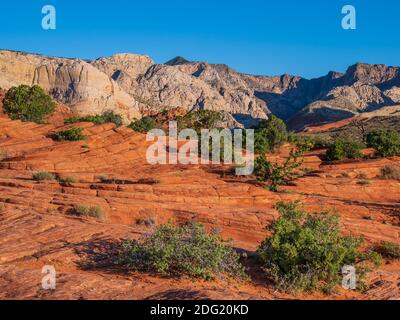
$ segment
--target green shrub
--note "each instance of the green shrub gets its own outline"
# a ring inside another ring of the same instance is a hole
[[[355,159],[362,158],[362,151],[363,145],[356,142],[349,141],[341,139],[337,139],[334,143],[329,146],[326,153],[326,157],[328,161],[348,159]]]
[[[239,260],[239,255],[231,248],[227,246],[227,242],[223,240],[215,233],[207,234],[202,225],[195,223],[191,223],[181,227],[176,227],[171,224],[162,225],[157,228],[153,234],[139,240],[130,240],[122,242],[122,249],[119,258],[119,263],[131,269],[140,271],[153,272],[164,275],[186,275],[193,278],[198,278],[210,280],[221,274],[229,274],[233,276],[244,276],[244,269]]]
[[[39,172],[34,172],[32,176],[34,180],[39,181],[51,181],[56,180],[56,179],[55,175],[49,172],[43,171]]]
[[[396,166],[386,165],[381,170],[380,178],[382,179],[391,180],[400,180],[400,166]]]
[[[375,149],[378,156],[386,157],[400,155],[400,135],[397,131],[391,130],[379,130],[371,132],[367,135],[367,146]]]
[[[267,275],[275,282],[279,289],[287,291],[298,290],[304,290],[308,291],[315,290],[331,291],[341,279],[341,268],[346,265],[356,266],[360,262],[368,259],[373,260],[374,264],[379,264],[379,256],[375,253],[360,253],[359,249],[363,239],[350,236],[342,236],[339,227],[339,216],[326,212],[322,212],[313,214],[305,212],[300,206],[300,202],[291,202],[287,203],[279,202],[276,206],[280,214],[279,218],[268,227],[271,236],[264,240],[257,251],[258,256]],[[362,284],[363,268],[357,268],[358,284]]]
[[[128,127],[135,131],[143,133],[146,133],[151,130],[155,128],[156,128],[157,124],[155,120],[151,117],[145,117],[141,119],[131,123]]]
[[[74,214],[78,215],[79,216],[88,216],[100,219],[104,217],[104,213],[102,208],[99,206],[91,206],[79,205],[74,207]]]
[[[201,129],[211,129],[216,128],[217,123],[221,120],[221,113],[216,111],[210,110],[201,109],[189,112],[185,115],[177,118],[176,120],[178,125],[179,130],[190,128],[195,130],[199,133]]]
[[[271,115],[268,120],[263,120],[255,127],[253,127],[255,131],[254,136],[254,150],[256,154],[263,154],[274,151],[285,143],[288,139],[288,134],[286,124],[280,119],[273,115]]]
[[[5,111],[10,117],[12,119],[19,119],[23,121],[30,121],[38,123],[43,123],[46,117],[54,112],[56,107],[50,96],[45,93],[42,88],[36,85],[31,86],[21,85],[17,87],[13,87],[7,92],[3,101],[3,107]]]
[[[60,131],[55,133],[51,135],[52,139],[59,141],[77,141],[84,140],[86,137],[83,132],[83,128],[71,128],[71,129]]]
[[[313,150],[315,147],[315,139],[311,137],[307,136],[290,133],[288,136],[288,142],[295,144],[297,148],[300,148],[304,150]]]
[[[60,182],[63,183],[75,183],[79,182],[79,179],[78,179],[74,177],[62,177],[61,179],[60,177]]]
[[[64,120],[65,125],[66,124],[71,124],[81,122],[91,122],[97,125],[107,123],[113,123],[118,127],[122,125],[122,116],[113,112],[114,111],[107,111],[100,115],[90,115],[83,117],[74,117]]]
[[[378,252],[380,255],[390,260],[396,260],[400,259],[400,245],[395,243],[386,241],[383,241],[379,243],[379,244],[375,246],[374,251]]]
[[[279,186],[284,185],[295,178],[296,174],[295,170],[301,166],[304,161],[304,157],[300,159],[303,153],[303,150],[296,150],[296,151],[292,149],[289,156],[282,165],[275,163],[270,162],[267,157],[263,156],[258,157],[255,161],[254,169],[254,173],[257,177],[260,182],[270,181],[269,189],[274,192],[277,192]]]

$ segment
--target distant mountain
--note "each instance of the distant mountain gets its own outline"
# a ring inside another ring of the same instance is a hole
[[[191,62],[179,56],[163,64],[155,64],[151,58],[145,55],[121,54],[89,61],[48,57],[38,55],[2,50],[0,54],[0,88],[7,89],[18,84],[39,84],[57,100],[68,105],[73,111],[84,114],[92,114],[111,109],[123,114],[126,122],[157,111],[179,107],[189,110],[205,108],[224,112],[236,120],[228,123],[239,123],[248,126],[272,113],[285,120],[291,129],[301,129],[308,125],[336,121],[389,106],[400,104],[400,68],[381,65],[357,64],[350,66],[344,74],[333,71],[322,77],[308,80],[301,77],[289,75],[273,76],[257,76],[239,73],[224,64],[211,64],[204,62]]]
[[[165,63],[167,65],[173,66],[178,65],[190,63],[190,61],[189,61],[184,58],[180,56],[178,56],[170,60]]]

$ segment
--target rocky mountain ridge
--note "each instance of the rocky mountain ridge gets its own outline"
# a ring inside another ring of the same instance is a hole
[[[301,77],[289,75],[273,76],[259,76],[242,74],[223,64],[211,64],[204,62],[192,62],[178,56],[164,64],[156,64],[149,56],[132,54],[117,54],[110,57],[91,60],[57,58],[4,50],[0,52],[0,88],[7,90],[11,87],[22,84],[37,84],[42,87],[58,101],[69,106],[73,112],[81,114],[96,114],[110,109],[123,114],[126,123],[146,115],[174,108],[182,108],[188,111],[203,108],[229,113],[235,120],[229,123],[240,123],[248,126],[272,113],[285,120],[291,129],[301,129],[308,125],[336,121],[389,106],[400,104],[400,68],[381,65],[357,64],[350,66],[345,73],[331,71],[325,76],[309,80]]]

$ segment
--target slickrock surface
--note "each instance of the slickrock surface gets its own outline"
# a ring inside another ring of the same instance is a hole
[[[145,159],[147,144],[144,136],[125,127],[115,128],[113,124],[96,125],[85,123],[63,126],[56,124],[40,125],[11,120],[0,114],[0,149],[3,159],[0,163],[0,299],[203,299],[280,299],[284,298],[351,299],[400,299],[400,262],[387,263],[372,274],[373,287],[365,294],[341,290],[335,295],[312,294],[295,296],[280,293],[257,272],[251,268],[252,281],[220,280],[212,282],[193,282],[187,278],[170,279],[137,273],[127,274],[110,266],[104,253],[113,253],[118,239],[136,238],[151,231],[151,227],[137,225],[137,219],[153,218],[159,224],[170,220],[179,223],[195,219],[209,227],[219,228],[223,236],[232,239],[235,247],[252,252],[266,235],[265,227],[278,216],[274,206],[277,201],[301,199],[309,210],[336,209],[340,215],[344,232],[364,236],[368,245],[384,240],[400,243],[400,181],[376,179],[380,168],[387,164],[399,163],[399,158],[370,160],[322,166],[316,151],[307,155],[305,165],[307,174],[279,193],[269,192],[256,183],[253,177],[237,177],[230,175],[225,167],[167,165],[150,166]],[[86,141],[70,142],[55,142],[47,137],[50,132],[80,125],[88,137]],[[71,209],[77,205],[100,205],[106,213],[103,220],[71,216]],[[58,273],[57,289],[53,291],[43,290],[41,286],[43,265],[54,265]],[[49,171],[60,177],[75,177],[79,179],[77,183],[39,182],[32,180],[33,171]],[[357,176],[362,173],[370,177],[370,186],[359,185]],[[96,262],[97,268],[89,263]],[[282,155],[288,152],[284,147]]]

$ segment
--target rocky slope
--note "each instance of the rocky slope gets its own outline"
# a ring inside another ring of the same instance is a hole
[[[115,243],[121,239],[136,238],[151,231],[151,227],[143,226],[137,223],[138,219],[154,219],[157,225],[169,221],[180,223],[195,219],[210,228],[218,228],[224,237],[233,239],[234,246],[251,254],[267,234],[265,227],[278,216],[274,206],[277,201],[301,199],[309,210],[336,209],[341,218],[343,232],[364,236],[368,245],[384,240],[400,243],[400,181],[376,179],[382,165],[400,163],[398,158],[361,161],[324,166],[317,156],[320,151],[308,153],[304,165],[306,174],[281,193],[272,193],[259,186],[252,177],[242,178],[229,175],[229,168],[217,166],[149,165],[145,158],[147,143],[144,136],[125,127],[116,128],[111,124],[96,126],[90,123],[70,125],[51,124],[41,125],[11,120],[0,114],[0,149],[3,155],[0,166],[0,298],[6,299],[254,299],[310,298],[323,299],[400,299],[400,266],[398,262],[388,262],[371,274],[372,288],[364,294],[341,290],[335,295],[314,294],[294,296],[279,292],[250,264],[251,281],[237,281],[193,282],[185,278],[168,278],[138,273],[125,273],[111,266],[109,259],[115,250]],[[56,142],[46,137],[48,133],[71,127],[81,126],[88,137],[86,141],[68,142]],[[97,205],[103,207],[105,219],[84,218],[71,215],[71,209],[77,205]],[[57,271],[57,289],[49,291],[41,288],[42,270],[43,265],[54,265]],[[32,179],[32,173],[41,170],[51,171],[59,177],[76,177],[80,182],[62,183],[57,181],[37,182]],[[370,178],[370,185],[359,185],[357,177],[360,173]],[[286,157],[288,150],[283,147],[280,156]],[[99,177],[107,175],[109,182]],[[152,180],[156,179],[159,183],[147,183]]]
[[[400,103],[400,68],[378,65],[357,64],[349,67],[346,73],[330,72],[325,76],[310,80],[291,75],[273,76],[257,76],[241,74],[225,65],[200,62],[190,62],[181,57],[173,59],[164,64],[156,64],[149,56],[129,54],[118,54],[111,57],[88,61],[73,59],[56,58],[3,50],[0,54],[0,88],[7,89],[18,84],[39,84],[59,102],[66,104],[75,112],[83,114],[99,113],[111,109],[123,114],[126,123],[147,114],[153,114],[165,109],[182,108],[188,110],[203,108],[228,113],[240,123],[248,127],[271,113],[286,120],[291,129],[301,129],[307,125],[335,121]]]

